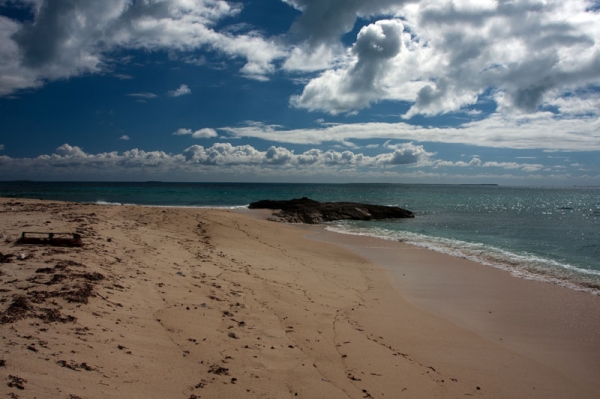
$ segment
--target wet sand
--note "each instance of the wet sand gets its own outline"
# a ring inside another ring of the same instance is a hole
[[[127,397],[174,398],[210,398],[233,397],[265,398],[294,397],[317,398],[443,397],[534,398],[598,397],[598,382],[575,378],[549,362],[478,331],[478,322],[472,325],[427,303],[441,300],[430,293],[446,289],[448,297],[463,299],[449,287],[439,287],[413,269],[421,269],[420,262],[445,263],[448,259],[423,258],[416,252],[404,248],[402,279],[381,268],[384,259],[365,258],[381,252],[369,250],[357,255],[357,249],[304,237],[315,232],[223,210],[88,205],[0,198],[0,251],[2,255],[0,266],[0,393],[14,397],[117,398]],[[84,244],[82,248],[69,248],[17,245],[14,241],[22,231],[70,231],[82,233]],[[568,342],[568,337],[558,335],[555,342]],[[482,304],[484,311],[501,311]],[[532,332],[535,341],[543,327]]]
[[[506,348],[525,355],[557,370],[572,379],[600,390],[600,297],[549,283],[530,280],[512,276],[509,272],[411,245],[372,238],[328,233],[317,230],[310,238],[340,244],[382,267],[393,277],[394,285],[406,300],[419,308],[448,320]]]

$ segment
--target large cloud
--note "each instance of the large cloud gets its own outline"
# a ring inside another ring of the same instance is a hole
[[[303,12],[302,14],[294,24],[292,28],[293,32],[306,36],[313,43],[334,42],[343,34],[353,29],[357,17],[366,17],[377,16],[391,13],[400,6],[411,1],[403,0],[372,0],[368,1],[358,0],[282,0]]]
[[[401,5],[412,2],[408,0],[371,0],[367,1],[357,0],[282,0],[302,12],[301,16],[295,21],[291,28],[291,34],[306,39],[295,46],[283,66],[285,70],[310,71],[325,69],[333,64],[342,54],[344,50],[339,40],[342,35],[352,30],[358,17],[369,18],[393,14]]]
[[[389,66],[389,60],[399,54],[402,48],[402,42],[403,24],[398,20],[383,20],[362,28],[351,51],[356,58],[355,62],[346,70],[325,72],[321,77],[310,82],[305,88],[301,96],[292,97],[292,104],[297,107],[307,108],[311,110],[320,109],[326,109],[332,113],[342,112],[365,107],[371,102],[386,96],[385,87],[381,87],[380,83]]]
[[[495,100],[501,112],[517,112],[531,113],[564,97],[600,84],[600,14],[585,0],[539,2],[530,0],[505,1],[454,1],[431,0],[405,5],[398,1],[369,2],[371,15],[393,14],[405,28],[385,31],[385,42],[402,42],[402,49],[383,60],[379,52],[360,52],[363,44],[368,44],[367,48],[378,48],[378,36],[364,34],[381,28],[382,20],[361,29],[349,57],[342,63],[311,80],[300,95],[292,97],[291,104],[297,107],[331,113],[349,112],[364,108],[380,100],[408,101],[412,106],[405,116],[409,118],[417,114],[432,115],[460,110],[482,100]],[[314,36],[330,38],[349,30],[351,16],[363,16],[367,12],[354,4],[344,8],[351,11],[340,16],[321,12],[319,18],[308,15],[309,10],[321,10],[311,1],[290,1],[306,11],[298,22],[305,29],[314,29]],[[307,19],[332,28],[325,30],[305,21]],[[370,65],[372,73],[368,73],[360,65]]]
[[[19,22],[0,16],[0,95],[9,94],[19,89],[39,86],[45,81],[110,70],[114,61],[109,57],[114,50],[129,49],[188,51],[207,48],[230,57],[241,57],[247,61],[240,73],[255,79],[265,79],[265,75],[274,71],[272,61],[286,55],[280,46],[254,32],[236,35],[226,31],[220,32],[214,28],[221,19],[239,14],[241,9],[239,5],[219,0],[158,0],[148,1],[114,0],[93,1],[83,0],[58,1],[42,0],[34,2],[22,0],[13,2],[29,8],[34,15],[33,22]]]

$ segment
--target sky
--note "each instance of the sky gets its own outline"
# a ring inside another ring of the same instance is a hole
[[[582,0],[368,0],[0,0],[0,180],[42,180],[284,182],[333,182],[444,183],[555,186],[600,185],[600,1]]]

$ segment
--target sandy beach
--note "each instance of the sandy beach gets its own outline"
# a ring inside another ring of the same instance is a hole
[[[508,273],[407,245],[326,233],[322,228],[308,228],[263,220],[252,214],[227,210],[112,206],[1,198],[0,203],[0,313],[0,395],[16,398],[336,398],[595,398],[600,396],[600,301],[597,296],[513,277]],[[82,237],[82,247],[19,245],[16,241],[22,231],[78,232]]]

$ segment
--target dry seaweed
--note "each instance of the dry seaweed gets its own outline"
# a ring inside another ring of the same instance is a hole
[[[211,365],[211,366],[208,371],[208,373],[211,373],[219,375],[229,375],[229,369],[218,365]]]
[[[87,364],[86,362],[78,363],[72,361],[68,362],[64,360],[60,360],[56,363],[62,367],[63,367],[76,371],[83,370],[90,371],[94,371],[95,369]]]
[[[0,314],[0,324],[12,323],[21,319],[25,318],[33,309],[30,305],[27,299],[23,296],[15,296],[12,302],[6,310]]]
[[[18,376],[13,375],[9,375],[8,379],[9,381],[6,385],[11,388],[16,388],[20,390],[24,390],[25,389],[24,384],[28,381]]]
[[[1,251],[0,254],[0,263],[9,263],[13,260],[11,259],[15,256],[12,254],[3,254]]]
[[[94,272],[86,272],[78,270],[72,270],[71,267],[87,267],[81,263],[69,260],[57,260],[54,267],[45,267],[36,269],[34,274],[25,280],[38,286],[42,289],[31,289],[36,286],[29,287],[25,293],[14,295],[10,304],[7,309],[0,313],[0,324],[12,323],[25,318],[37,318],[45,322],[59,322],[64,323],[76,320],[74,316],[66,315],[61,312],[62,308],[56,301],[52,300],[53,307],[39,307],[52,298],[60,298],[68,303],[81,304],[87,304],[90,297],[95,295],[93,286],[106,278],[102,273]],[[4,302],[11,298],[3,297],[0,302]]]

